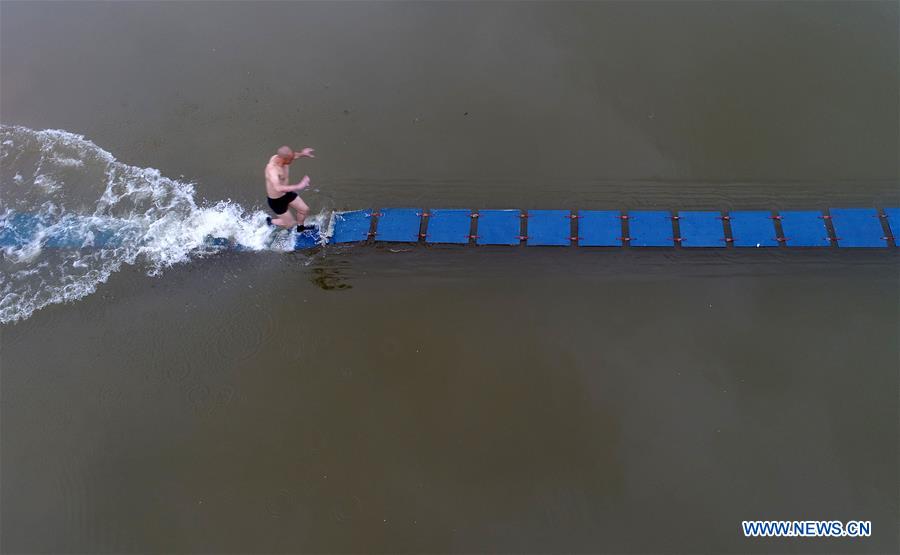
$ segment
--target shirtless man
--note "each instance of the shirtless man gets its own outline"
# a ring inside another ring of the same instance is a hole
[[[308,214],[309,208],[296,192],[308,187],[310,183],[309,176],[304,176],[302,180],[294,185],[288,185],[289,173],[289,165],[298,158],[314,158],[314,148],[305,148],[299,152],[295,152],[288,146],[283,146],[278,149],[276,154],[271,157],[265,169],[266,188],[269,206],[278,217],[273,219],[267,216],[267,223],[289,228],[296,224],[298,233],[315,227],[305,226],[304,221]],[[292,207],[296,213],[296,218],[287,208]]]

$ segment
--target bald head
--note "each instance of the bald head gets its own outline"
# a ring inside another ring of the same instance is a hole
[[[286,145],[278,148],[277,151],[277,156],[283,160],[284,162],[289,163],[294,160],[294,152],[292,148]]]

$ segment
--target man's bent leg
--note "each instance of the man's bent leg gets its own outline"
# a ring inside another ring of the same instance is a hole
[[[303,225],[307,216],[309,212],[309,209],[305,202],[298,196],[288,204],[296,211],[296,220],[298,225]],[[289,214],[290,212],[286,213]]]
[[[272,219],[272,224],[289,229],[293,227],[297,223],[294,217],[288,209],[287,211],[277,217]]]

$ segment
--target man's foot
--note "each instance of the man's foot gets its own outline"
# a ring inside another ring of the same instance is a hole
[[[297,225],[295,230],[299,233],[301,233],[305,231],[315,230],[316,228],[315,226],[311,225]]]

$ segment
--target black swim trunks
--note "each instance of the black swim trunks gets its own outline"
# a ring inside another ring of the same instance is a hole
[[[287,211],[289,203],[299,196],[294,192],[289,192],[277,199],[273,199],[267,196],[268,204],[276,215],[281,215]]]

